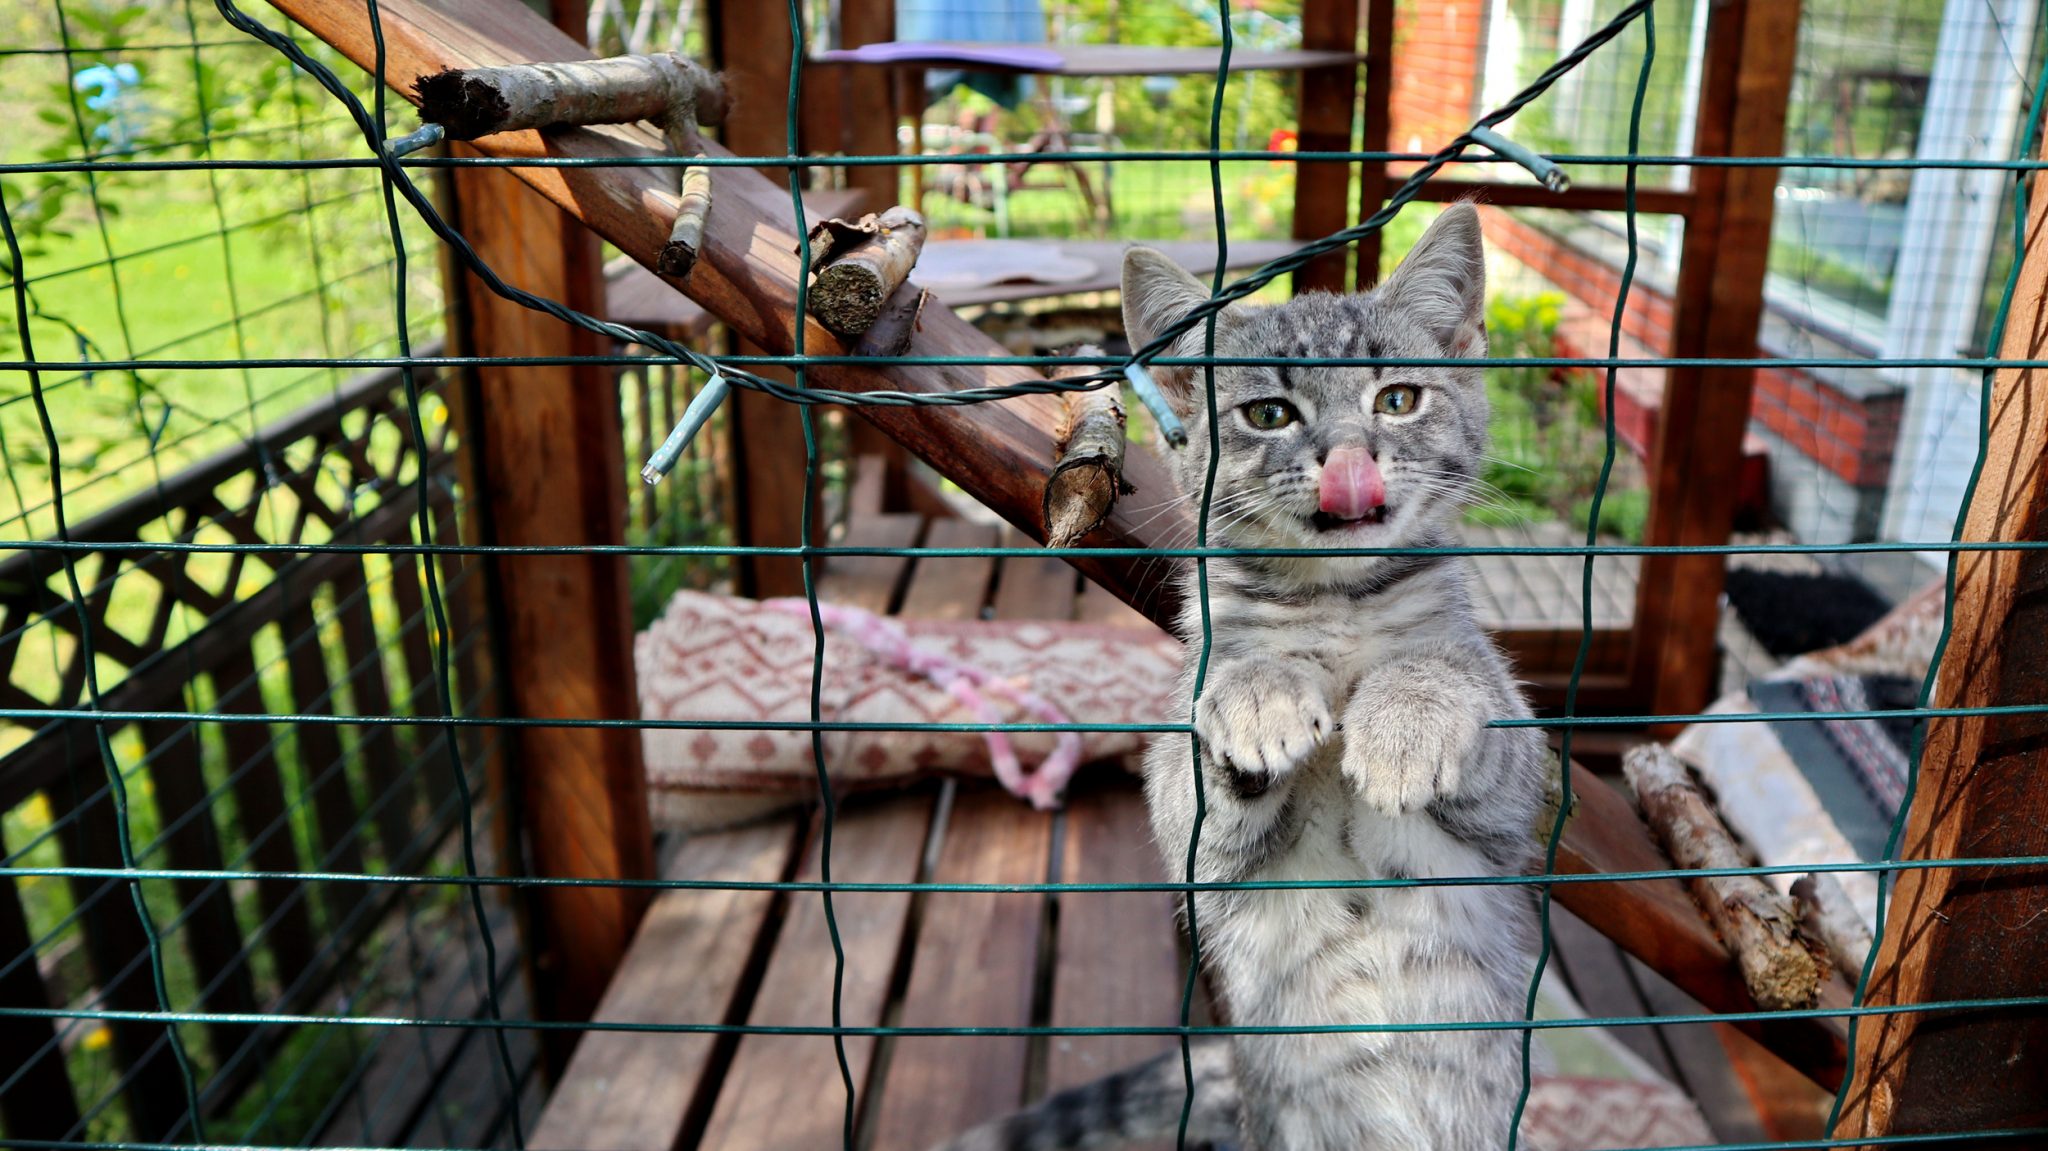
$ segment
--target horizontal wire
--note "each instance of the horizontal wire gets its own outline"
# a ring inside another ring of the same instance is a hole
[[[2048,1007],[2048,995],[1956,999],[1922,1003],[1654,1015],[1498,1020],[1443,1020],[1415,1023],[1237,1025],[1024,1026],[782,1025],[737,1023],[649,1022],[619,1020],[477,1019],[393,1016],[328,1016],[297,1013],[105,1010],[0,1005],[0,1018],[43,1019],[85,1018],[109,1022],[151,1022],[167,1024],[197,1024],[380,1027],[413,1027],[453,1030],[675,1034],[895,1037],[1255,1036],[1549,1030],[1811,1020],[1880,1016],[2022,1010]]]
[[[1875,1145],[1905,1146],[1961,1140],[2006,1140],[2048,1135],[2048,1127],[1990,1128],[1954,1133],[1890,1134],[1879,1137],[1811,1138],[1780,1141],[1754,1141],[1667,1146],[1614,1148],[1609,1151],[1789,1151],[1799,1149],[1863,1148]],[[141,1141],[61,1141],[15,1138],[10,1144],[37,1151],[299,1151],[298,1148],[264,1144],[211,1141],[197,1144],[156,1143]],[[323,1151],[390,1151],[382,1148],[323,1145]],[[475,1151],[471,1148],[450,1148],[416,1144],[413,1151]]]
[[[888,721],[705,720],[693,719],[499,716],[335,716],[285,713],[224,715],[194,711],[0,707],[0,720],[44,719],[115,724],[158,722],[316,724],[371,727],[448,725],[485,728],[604,729],[719,731],[1009,733],[1118,733],[1191,734],[1192,723],[1030,722],[1013,723]],[[1917,707],[1836,712],[1734,712],[1491,718],[1483,725],[1492,728],[1638,727],[1664,725],[1816,722],[1859,720],[1998,717],[2048,714],[2048,703],[1960,707]]]
[[[21,877],[132,877],[142,879],[196,880],[225,876],[236,880],[400,886],[575,888],[668,891],[819,893],[823,892],[1012,894],[1232,892],[1401,889],[1421,887],[1530,886],[1832,873],[1888,873],[1942,869],[2048,868],[2048,855],[1894,860],[1490,876],[1439,876],[1381,879],[981,883],[941,882],[800,881],[534,876],[489,876],[370,874],[352,872],[94,868],[88,867],[0,867],[0,874]]]
[[[1907,1146],[1963,1140],[2010,1140],[2048,1135],[2048,1127],[2025,1127],[2017,1128],[1986,1128],[1954,1133],[1886,1134],[1881,1137],[1805,1138],[1801,1139],[1614,1148],[1609,1151],[1785,1151],[1817,1149]],[[210,1141],[197,1144],[154,1143],[141,1141],[61,1141],[30,1139],[12,1139],[9,1144],[37,1151],[300,1151],[296,1148],[263,1144]],[[382,1148],[323,1145],[323,1151],[390,1151]],[[414,1151],[475,1151],[471,1148],[451,1148],[414,1144]]]
[[[1755,369],[1770,368],[1807,369],[1952,368],[1962,371],[2048,368],[2048,359],[1985,357],[1752,356],[1748,357],[1606,356],[1439,357],[1335,356],[1316,359],[1317,367],[1529,367],[1596,370],[1607,368]],[[332,356],[80,360],[72,359],[0,360],[0,371],[40,370],[50,372],[304,368],[395,369],[413,367],[641,366],[695,366],[683,357],[651,352],[583,355],[447,355],[406,357]],[[720,364],[786,367],[935,367],[1120,365],[1115,357],[998,354],[873,356],[842,354],[736,354],[717,358]],[[1302,362],[1285,356],[1161,356],[1147,362],[1154,367],[1290,366]],[[1048,382],[1056,387],[1017,395],[1095,390],[1101,379],[1080,377]],[[866,393],[825,393],[856,398],[813,400],[813,404],[859,404]]]
[[[1449,545],[1404,548],[1380,547],[1291,548],[1087,546],[898,547],[854,544],[830,545],[620,544],[596,545],[372,543],[302,543],[216,544],[195,542],[107,540],[0,539],[0,551],[133,554],[147,552],[245,554],[473,555],[498,557],[631,555],[698,556],[713,558],[782,557],[998,558],[1031,557],[1082,559],[1361,557],[1443,556],[1447,557],[1729,555],[1841,555],[1895,553],[2029,552],[2048,549],[2048,540],[1950,541],[1946,540],[1822,543]]]
[[[187,51],[198,48],[263,46],[244,38],[213,40],[192,40],[172,42],[65,47],[61,46],[0,48],[0,58],[15,56],[86,56],[115,55],[132,52]]]
[[[1377,151],[1135,150],[1107,154],[1098,152],[931,153],[854,156],[826,154],[680,157],[650,152],[631,156],[532,156],[512,157],[412,155],[395,159],[402,168],[663,168],[676,167],[779,168],[794,165],[819,169],[848,168],[1116,162],[1224,162],[1299,163],[1348,162],[1423,163],[1435,158],[1435,153]],[[1556,153],[1543,156],[1560,167],[1797,168],[1824,170],[1990,170],[2024,173],[2048,167],[2048,160],[1920,157],[1898,159],[1807,156],[1691,156],[1671,154],[1636,158],[1607,154]],[[385,162],[372,157],[340,156],[302,159],[149,161],[110,163],[76,160],[0,163],[0,174],[64,173],[94,171],[272,170],[378,168]],[[1517,167],[1517,161],[1481,153],[1469,153],[1447,162],[1446,166],[1504,164]],[[1561,206],[1570,207],[1571,194],[1560,195]]]

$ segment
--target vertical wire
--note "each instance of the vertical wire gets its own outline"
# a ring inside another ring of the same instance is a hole
[[[1602,463],[1589,508],[1585,541],[1589,548],[1597,545],[1603,506],[1617,454],[1615,403],[1622,333],[1639,257],[1637,194],[1639,169],[1632,161],[1624,166],[1625,217],[1627,254],[1622,268],[1610,327],[1604,385],[1604,439]],[[1589,658],[1593,635],[1594,553],[1584,556],[1581,577],[1581,634],[1565,693],[1563,713],[1567,720],[1575,716],[1580,686]],[[1559,800],[1544,852],[1543,875],[1555,874],[1558,850],[1573,806],[1572,749],[1576,725],[1568,724],[1562,728],[1559,756]],[[1638,155],[1645,100],[1656,55],[1655,7],[1647,5],[1642,12],[1644,47],[1628,125],[1628,155]],[[1539,947],[1524,1006],[1524,1019],[1533,1021],[1543,977],[1554,949],[1551,915],[1553,895],[1551,885],[1538,885]],[[1533,1085],[1532,1049],[1534,1029],[1523,1029],[1520,1039],[1521,1085],[1508,1134],[1508,1151],[1515,1151]]]
[[[431,547],[435,544],[435,523],[431,503],[430,456],[408,328],[407,253],[396,202],[395,183],[402,173],[385,146],[387,115],[387,49],[378,0],[368,0],[367,11],[374,52],[373,107],[368,126],[373,134],[369,142],[379,161],[381,189],[393,252],[394,314],[407,411],[416,459],[415,490],[417,529],[424,545]],[[497,949],[480,883],[469,885],[471,909],[485,956],[483,990],[499,1071],[504,1080],[509,1125],[515,1150],[525,1151],[525,1134],[519,1108],[519,1080],[506,1037],[500,1000]],[[431,557],[423,564],[426,598],[433,618],[436,705],[441,715],[452,718],[458,705],[453,692],[451,664],[453,641],[436,563]],[[457,725],[443,724],[443,740],[460,804],[461,856],[466,877],[478,877],[473,796],[457,738]]]
[[[36,368],[29,312],[24,256],[4,197],[0,197],[0,230],[16,274],[13,287],[17,327],[31,393],[47,451],[56,537],[70,543],[70,532],[64,508],[61,446],[44,392],[40,371]],[[78,612],[78,646],[89,709],[100,712],[102,705],[92,627],[73,551],[64,549],[61,561],[71,599]],[[112,797],[119,853],[124,871],[136,870],[126,784],[112,750],[104,720],[93,721],[94,737]],[[140,880],[131,875],[124,880],[144,934],[159,1009],[168,1016],[172,1011],[165,973],[162,942]],[[197,1140],[205,1139],[192,1063],[178,1025],[166,1019],[164,1026],[181,1078],[189,1115]]]
[[[1211,297],[1221,292],[1228,263],[1227,213],[1222,191],[1220,158],[1221,123],[1234,44],[1229,0],[1217,0],[1221,44],[1210,110],[1209,159],[1216,251]],[[1190,1028],[1193,1003],[1201,972],[1201,950],[1196,893],[1190,890],[1185,900],[1190,949],[1179,1014],[1184,1096],[1176,1134],[1176,1151],[1185,1151],[1194,1104],[1195,1086]],[[1213,310],[1205,317],[1203,376],[1209,450],[1196,526],[1196,546],[1206,549],[1220,450],[1214,364],[1217,312]],[[1208,556],[1196,557],[1196,584],[1201,624],[1201,644],[1190,702],[1190,720],[1203,695],[1212,652],[1213,628],[1208,581]],[[1189,835],[1184,871],[1187,883],[1196,883],[1200,837],[1207,810],[1200,736],[1190,731],[1189,740],[1196,811]]]
[[[842,1140],[844,1151],[855,1150],[857,1094],[842,1028],[846,956],[834,908],[831,870],[836,801],[824,753],[824,732],[820,729],[827,634],[822,620],[812,548],[819,460],[813,404],[799,405],[804,447],[804,476],[800,520],[800,563],[805,599],[814,635],[808,709],[812,757],[821,798],[820,862],[821,902],[834,958],[831,1010],[834,1049],[843,1091]],[[806,387],[805,357],[809,283],[813,256],[802,193],[803,173],[799,134],[805,35],[799,0],[788,0],[791,52],[785,128],[788,154],[795,160],[786,171],[798,243],[799,266],[795,284],[792,373],[796,389]]]
[[[1953,630],[1960,553],[1953,545],[1962,543],[1970,510],[1989,454],[1996,367],[1982,371],[1980,383],[1978,452],[1956,513],[1945,568],[1943,601],[1943,625],[1917,695],[1916,708],[1929,708]],[[2025,168],[2014,170],[2013,236],[2015,242],[2014,255],[1986,341],[1989,355],[1999,355],[2027,249],[2026,225],[2031,196]],[[1915,720],[1906,787],[1890,829],[1881,863],[1896,861],[1920,780],[1929,720]],[[1876,929],[1857,980],[1851,1006],[1862,1009],[1886,934],[1889,893],[1897,873],[1879,877],[1875,915]],[[1834,1133],[1855,1084],[1857,1039],[1862,1015],[1850,1015],[1846,1040],[1847,1058],[1843,1079],[1832,1103],[1824,1131]],[[2040,130],[2048,88],[2048,56],[2044,56],[2025,125],[2014,146],[2021,160]]]

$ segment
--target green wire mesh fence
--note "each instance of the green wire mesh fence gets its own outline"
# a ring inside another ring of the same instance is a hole
[[[0,734],[0,1123],[17,1146],[525,1146],[549,1090],[549,1043],[590,1035],[699,1035],[729,1045],[753,1034],[831,1038],[839,1082],[789,1085],[843,1101],[837,1140],[850,1150],[874,1140],[855,1043],[938,1037],[1173,1037],[1347,1030],[1210,1024],[1202,1004],[1193,842],[1178,882],[835,881],[838,801],[826,737],[851,731],[1187,733],[1186,724],[852,723],[826,715],[820,573],[856,557],[1182,559],[1197,573],[1201,693],[1209,659],[1208,561],[1247,551],[1209,547],[1215,452],[1190,545],[1173,549],[739,545],[725,526],[751,475],[719,457],[725,413],[661,487],[632,487],[619,546],[497,543],[475,465],[476,368],[598,365],[614,374],[629,451],[643,459],[712,378],[796,406],[804,451],[800,539],[816,540],[847,496],[845,410],[975,404],[1122,384],[1145,365],[1203,367],[1213,436],[1216,366],[1215,337],[1216,315],[1325,257],[1406,229],[1446,169],[1512,164],[1505,133],[1568,169],[1619,173],[1604,225],[1536,208],[1512,219],[1597,231],[1605,309],[1584,337],[1535,294],[1488,316],[1496,333],[1527,323],[1530,339],[1497,343],[1492,368],[1506,512],[1490,542],[1427,550],[1481,561],[1560,560],[1577,585],[1558,706],[1540,719],[1492,721],[1555,731],[1565,764],[1588,733],[1673,724],[1811,722],[1807,712],[1625,714],[1581,705],[1599,634],[1600,577],[1634,557],[1839,556],[1873,566],[1946,551],[1945,628],[1913,705],[1851,709],[1835,717],[1916,724],[1935,718],[2038,716],[2048,702],[1932,707],[1961,555],[2048,544],[1964,542],[1960,512],[1946,543],[1923,529],[1971,498],[1987,452],[1993,374],[2048,362],[1998,358],[2020,268],[2048,57],[2028,5],[1987,5],[2011,68],[1982,82],[2013,106],[2002,158],[1947,159],[1915,136],[1956,124],[1906,124],[1933,59],[1875,68],[1848,6],[1807,5],[1784,156],[1690,156],[1709,4],[1642,0],[1572,17],[1544,4],[1497,4],[1525,34],[1475,120],[1460,114],[1441,150],[1257,151],[1244,125],[1283,94],[1232,69],[1239,37],[1271,33],[1226,2],[1191,17],[1218,52],[1214,73],[1135,97],[1161,120],[1206,114],[1206,133],[1158,149],[982,151],[973,162],[1102,165],[1084,197],[1092,227],[1151,195],[1135,170],[1201,202],[1217,240],[1210,301],[1158,339],[1064,379],[936,393],[814,387],[814,370],[872,358],[808,354],[801,323],[789,354],[714,351],[695,323],[631,326],[513,286],[472,247],[442,185],[461,169],[672,166],[676,160],[397,155],[386,144],[410,129],[375,74],[392,78],[377,0],[364,9],[376,63],[369,74],[276,18],[234,5],[52,3],[25,13],[1,51],[11,118],[38,123],[0,157],[0,209],[15,318],[0,365],[0,459],[8,473],[0,627],[10,662]],[[747,723],[515,714],[505,688],[504,612],[489,565],[535,556],[612,556],[628,563],[638,627],[680,587],[716,587],[754,560],[797,560],[815,637],[806,733],[820,795],[816,877],[632,879],[529,874],[519,832],[553,813],[521,809],[514,739],[522,729],[722,730]],[[1669,307],[1683,229],[1647,226],[1645,201],[1704,173],[1778,168],[1883,207],[1923,173],[1980,179],[1980,279],[1950,285],[1967,305],[1935,333],[1864,331],[1876,301],[1910,307],[1909,252],[1872,256],[1880,209],[1848,221],[1784,195],[1771,258],[1806,301],[1798,322],[1767,313],[1768,371],[1803,370],[1854,394],[1875,371],[1978,374],[1973,421],[1949,405],[1923,418],[1969,430],[1970,465],[1906,487],[1880,528],[1860,473],[1787,512],[1808,540],[1680,545],[1641,542],[1642,477],[1627,447],[1628,372],[1756,367],[1749,357],[1656,355],[1634,317],[1646,279]],[[1187,897],[1185,976],[1173,1025],[849,1023],[842,901],[874,894],[1091,896],[1144,891]],[[728,892],[816,902],[830,940],[829,1012],[786,1024],[723,1015],[661,1023],[549,1018],[520,924],[550,891]],[[1541,874],[1507,879],[1312,880],[1221,885],[1245,890],[1503,883],[1534,888],[1545,928],[1523,1020],[1386,1025],[1378,1029],[1519,1031],[1526,1106],[1539,1034],[1584,1027],[1847,1019],[1921,1012],[2038,1012],[2048,996],[1865,1006],[1874,946],[1850,1008],[1537,1018],[1554,893],[1574,883],[1695,876],[2044,867],[2048,856],[1899,860],[1914,775],[1871,862],[1556,875],[1573,794],[1567,770]],[[1225,167],[1321,162],[1396,165],[1373,211],[1232,281],[1231,240],[1272,189],[1226,187]],[[807,234],[806,188],[864,167],[962,167],[957,156],[807,154],[798,129],[811,50],[831,19],[792,0],[785,155],[706,159],[708,166],[784,169],[798,236]],[[465,325],[443,288],[467,274],[502,298],[607,341],[599,356],[505,356],[439,341]],[[593,12],[589,37],[607,50],[701,44],[688,10],[625,22],[616,2]],[[1073,363],[1068,357],[895,356],[905,369]],[[2048,1130],[1960,1130],[1886,1139],[2025,1142]],[[1512,374],[1585,372],[1560,401]],[[1721,1142],[1720,1148],[1856,1146],[1823,1137]],[[1113,101],[1119,82],[1052,90],[1051,100]],[[813,250],[801,243],[795,313],[804,316]],[[1094,5],[1056,10],[1064,30],[1090,29]],[[971,187],[934,220],[984,212]],[[1940,21],[1939,5],[1898,5],[1897,21]],[[1518,475],[1575,470],[1574,483],[1538,488]],[[1563,521],[1550,535],[1507,531],[1530,518]],[[1204,356],[1166,354],[1199,329]],[[1521,259],[1542,230],[1511,225]],[[1057,227],[1005,211],[1001,227]]]

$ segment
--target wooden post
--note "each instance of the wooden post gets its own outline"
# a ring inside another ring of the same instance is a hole
[[[2035,1007],[1972,1013],[1914,1013],[1864,1017],[1857,1032],[1853,1086],[1834,1136],[1841,1139],[2048,1125],[2048,1010]],[[1896,880],[1865,1002],[1874,1006],[2048,995],[2048,867],[1904,870]],[[1918,784],[1900,851],[1906,860],[2048,855],[2048,715],[2023,714],[1928,720]],[[2042,703],[2048,688],[2048,554],[2027,552],[1962,552],[1958,559],[1953,627],[1931,702],[1942,708]],[[2048,540],[2048,371],[2008,368],[1993,383],[1986,454],[1962,537],[1970,542]],[[2010,360],[2048,357],[2048,199],[2036,175],[2029,210],[2023,266],[2000,356]],[[1988,1147],[2040,1146],[2038,1138],[1982,1141]]]
[[[1366,49],[1363,123],[1360,150],[1370,152],[1388,152],[1391,134],[1392,70],[1394,46],[1395,0],[1363,0],[1366,10]],[[1380,210],[1387,196],[1390,182],[1386,163],[1368,160],[1361,165],[1357,219],[1363,221]],[[1362,290],[1378,283],[1383,248],[1380,232],[1364,238],[1357,244],[1356,287]]]
[[[465,444],[486,542],[498,545],[623,544],[625,461],[615,381],[602,365],[484,367],[475,370],[473,439]],[[632,718],[638,715],[626,558],[609,555],[499,557],[495,561],[506,702],[517,717]],[[528,862],[534,875],[640,880],[654,876],[653,848],[639,735],[634,729],[517,728],[515,770]],[[481,257],[509,282],[589,313],[602,313],[603,290],[597,237],[506,171],[465,167],[452,173],[461,229]],[[644,889],[547,888],[535,896],[528,939],[541,1018],[587,1020],[628,947],[648,898]],[[475,354],[511,356],[595,355],[596,337],[503,300],[465,274],[449,289],[467,308],[466,348]],[[549,1032],[549,1062],[560,1068],[575,1040],[573,1032]],[[558,1],[553,15],[559,27],[581,29],[583,16]]]
[[[843,108],[858,110],[858,114],[844,117],[844,147],[849,155],[895,155],[898,151],[898,118],[894,105],[890,68],[850,67],[839,70],[843,80],[837,91],[826,90],[824,97],[841,100]],[[840,0],[838,38],[840,47],[852,48],[895,40],[895,0]],[[865,210],[879,212],[900,201],[902,169],[892,166],[867,166],[846,168],[845,185],[866,193]]]
[[[802,502],[818,493],[805,491],[802,417],[798,407],[748,389],[738,389],[729,401],[734,475],[739,478],[733,503],[735,541],[746,546],[792,546],[802,543]],[[724,78],[732,106],[721,132],[722,143],[735,154],[760,156],[788,154],[787,110],[792,31],[784,8],[771,4],[754,8],[721,2],[710,5],[710,41],[717,65]],[[801,562],[794,558],[744,558],[736,567],[742,593],[765,598],[803,594]],[[788,169],[775,166],[758,170],[777,187],[788,188]],[[735,337],[732,350],[742,354],[761,354],[760,346]],[[785,383],[794,382],[793,373],[768,367],[759,373]]]
[[[1695,168],[1698,199],[1687,225],[1677,288],[1672,355],[1683,357],[1747,357],[1755,354],[1772,226],[1777,168]],[[1749,419],[1755,372],[1749,368],[1672,369],[1669,373],[1650,470],[1650,511],[1644,543],[1657,546],[1725,543],[1731,530],[1739,486],[1734,480]],[[1801,7],[1795,0],[1728,0],[1711,10],[1696,154],[1766,156],[1782,152]],[[1707,705],[1719,679],[1716,638],[1724,557],[1654,553],[1643,558],[1635,611],[1633,677],[1651,714],[1685,714]]]
[[[1299,79],[1298,148],[1302,151],[1348,151],[1351,147],[1354,114],[1358,101],[1358,68],[1355,62],[1343,66],[1305,70]],[[1350,165],[1336,162],[1297,163],[1293,235],[1298,240],[1316,239],[1344,229],[1349,223]],[[1302,15],[1302,49],[1355,52],[1358,40],[1360,0],[1305,0]],[[1295,291],[1318,290],[1341,292],[1345,289],[1345,257],[1333,251],[1295,273]],[[1249,75],[1237,81],[1251,83]]]
[[[859,114],[841,117],[843,147],[848,155],[896,155],[899,151],[898,128],[903,112],[896,99],[895,69],[868,67],[841,67],[841,84],[824,86],[806,99],[833,99]],[[852,418],[846,424],[849,458],[878,457],[882,462],[883,512],[899,512],[910,506],[908,456],[902,447],[866,420]],[[895,0],[840,0],[838,38],[840,47],[850,48],[895,40]],[[920,203],[902,200],[904,170],[890,165],[846,168],[845,186],[863,192],[862,211],[880,212],[899,202],[921,212]]]

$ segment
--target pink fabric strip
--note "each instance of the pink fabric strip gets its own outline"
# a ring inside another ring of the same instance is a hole
[[[1072,722],[1059,708],[1039,694],[981,668],[914,644],[900,624],[862,609],[821,603],[818,614],[827,627],[852,639],[889,665],[932,682],[961,702],[978,723],[1003,723],[1002,714],[990,696],[1003,698],[1043,723],[1064,725]],[[996,778],[1005,788],[1042,810],[1054,809],[1080,763],[1083,742],[1077,732],[1058,732],[1053,750],[1034,770],[1025,770],[1006,732],[983,732]],[[809,618],[809,603],[798,598],[763,601],[774,609]]]

